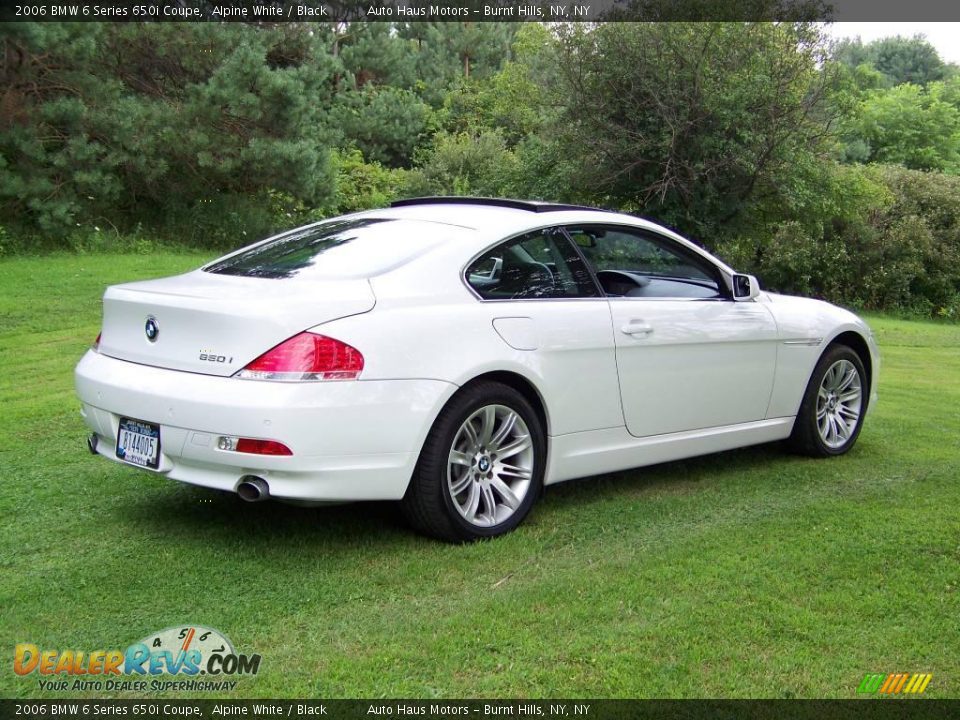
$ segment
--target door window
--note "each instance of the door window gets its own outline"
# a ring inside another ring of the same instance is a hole
[[[567,228],[567,232],[590,264],[606,294],[612,296],[655,298],[720,299],[726,296],[725,287],[717,270],[708,261],[669,239],[638,228],[587,225]]]
[[[477,258],[466,270],[467,283],[484,299],[553,299],[599,297],[600,293],[579,254],[562,232],[554,228],[529,233],[501,244]]]

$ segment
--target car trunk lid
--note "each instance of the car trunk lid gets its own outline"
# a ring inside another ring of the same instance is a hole
[[[297,333],[325,322],[370,311],[375,306],[375,298],[367,279],[327,280],[278,279],[214,274],[199,270],[182,275],[109,287],[104,296],[104,318],[99,352],[112,357],[151,366],[229,377],[262,354]]]

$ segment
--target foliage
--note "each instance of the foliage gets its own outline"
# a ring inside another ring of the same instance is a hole
[[[495,130],[488,130],[476,135],[467,133],[451,134],[439,134],[435,139],[434,147],[416,171],[412,172],[406,187],[406,193],[413,196],[428,195],[476,195],[493,197],[511,195],[512,180],[517,167],[516,158],[507,147],[502,134]]]
[[[432,121],[432,110],[413,91],[395,87],[377,87],[367,85],[357,91],[340,95],[331,119],[351,142],[362,151],[365,157],[392,167],[409,166],[414,152],[423,142]]]
[[[19,63],[8,67],[8,121],[0,133],[0,193],[4,214],[52,235],[77,223],[101,218],[118,225],[195,211],[207,200],[231,208],[270,189],[285,191],[310,204],[323,201],[332,189],[327,148],[333,135],[321,129],[331,62],[305,34],[298,48],[286,44],[288,30],[255,32],[239,25],[165,24],[46,25],[5,26],[2,37],[7,55],[19,58]]]
[[[528,22],[520,27],[513,39],[513,54],[516,59],[506,61],[500,70],[487,79],[465,79],[453,87],[445,97],[443,109],[444,125],[449,132],[477,133],[489,128],[494,128],[500,131],[508,145],[512,146],[547,127],[556,113],[549,103],[549,89],[559,77],[553,43],[549,32],[544,26]]]
[[[356,150],[335,153],[332,158],[336,174],[336,185],[332,203],[324,209],[324,213],[329,216],[384,206],[399,196],[407,181],[408,171],[385,168],[377,162],[365,162],[362,154]]]
[[[832,117],[827,101],[835,76],[830,67],[820,68],[827,52],[819,29],[811,25],[668,23],[612,23],[594,28],[566,27],[559,42],[568,98],[555,132],[564,154],[576,159],[577,171],[568,181],[576,194],[590,194],[614,206],[641,211],[654,205],[660,218],[711,244],[732,227],[748,227],[758,214],[779,202],[780,185],[791,178],[794,168],[812,164],[826,145]]]
[[[912,313],[949,318],[960,318],[960,177],[907,170],[894,166],[854,167],[835,165],[823,188],[825,197],[834,196],[837,209],[821,208],[821,222],[815,222],[816,211],[770,227],[756,237],[739,237],[723,242],[718,251],[740,269],[760,275],[765,287],[782,292],[816,296],[868,309],[898,309]]]
[[[903,84],[894,88],[871,91],[863,102],[850,134],[862,141],[865,151],[863,161],[899,164],[911,169],[948,171],[955,172],[960,168],[960,105],[956,101],[960,88],[960,76],[945,82],[933,82],[924,87],[912,84]]]
[[[498,71],[503,61],[509,56],[511,39],[516,30],[515,24],[488,22],[399,22],[397,29],[398,37],[411,41],[416,49],[416,62],[415,66],[418,93],[435,108],[441,106],[447,91],[458,84],[461,79],[480,79],[488,77]]]
[[[834,57],[840,62],[850,67],[869,66],[877,70],[882,76],[887,86],[891,87],[905,83],[922,85],[946,79],[954,72],[953,68],[944,63],[933,46],[921,34],[909,38],[898,36],[876,40],[865,45],[859,38],[839,42],[834,52]]]

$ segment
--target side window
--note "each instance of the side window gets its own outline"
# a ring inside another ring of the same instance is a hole
[[[599,297],[599,292],[580,256],[560,230],[553,229],[535,231],[503,243],[476,259],[467,269],[466,278],[471,287],[484,299],[572,298]]]
[[[583,226],[567,228],[568,233],[587,259],[607,295],[646,298],[722,299],[726,295],[719,272],[708,261],[669,239],[641,229],[612,226]]]

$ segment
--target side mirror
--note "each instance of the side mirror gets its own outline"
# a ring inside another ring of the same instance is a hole
[[[757,278],[751,275],[741,274],[733,274],[732,279],[733,300],[738,301],[745,301],[752,300],[759,296],[760,288]]]

